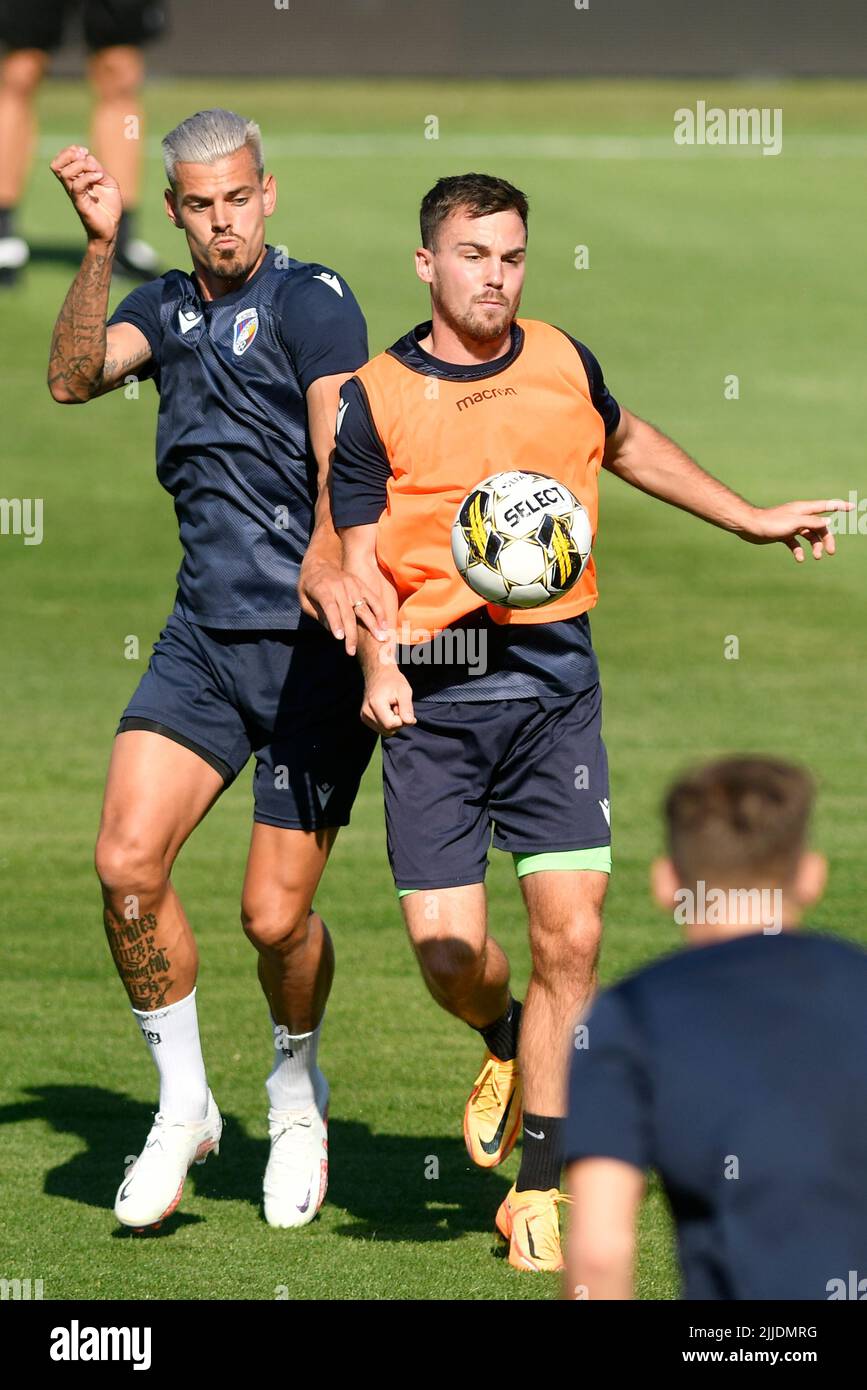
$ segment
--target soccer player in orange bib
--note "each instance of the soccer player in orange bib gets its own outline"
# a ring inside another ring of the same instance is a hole
[[[417,276],[430,287],[433,316],[365,365],[342,388],[332,475],[332,504],[347,571],[380,589],[394,631],[388,636],[358,629],[357,645],[366,685],[361,717],[382,735],[388,852],[406,923],[426,985],[439,1005],[481,1033],[487,1051],[465,1109],[464,1132],[469,1154],[481,1167],[493,1167],[509,1155],[524,1120],[520,1173],[496,1215],[513,1266],[535,1272],[562,1269],[558,1207],[567,1065],[574,1023],[593,993],[611,856],[607,758],[602,740],[599,675],[587,616],[598,599],[593,559],[570,591],[540,609],[513,609],[487,604],[460,579],[451,556],[451,527],[462,500],[479,481],[506,468],[545,474],[568,486],[584,506],[596,533],[598,472],[603,466],[635,487],[756,544],[781,541],[802,561],[805,539],[816,559],[835,548],[824,512],[844,506],[839,500],[794,502],[771,508],[754,507],[706,473],[672,441],[618,404],[606,388],[599,363],[586,346],[555,326],[516,317],[524,281],[528,204],[522,192],[497,177],[471,174],[441,179],[422,201]],[[494,845],[513,854],[527,913],[533,968],[522,1006],[512,995],[507,957],[488,932],[484,879],[492,828]]]

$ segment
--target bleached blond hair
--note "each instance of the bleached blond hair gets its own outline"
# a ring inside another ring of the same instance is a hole
[[[264,169],[261,132],[257,123],[224,108],[216,108],[198,112],[184,120],[165,136],[161,142],[166,176],[173,189],[176,182],[176,167],[178,163],[189,162],[209,165],[246,147],[251,151],[260,179]]]

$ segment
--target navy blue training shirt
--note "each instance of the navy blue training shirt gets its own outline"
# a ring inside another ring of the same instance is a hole
[[[241,288],[215,301],[203,301],[193,275],[175,269],[130,293],[108,321],[138,326],[151,345],[152,359],[140,374],[154,378],[160,397],[156,452],[158,480],[173,495],[183,551],[175,611],[198,625],[234,629],[283,629],[306,625],[297,600],[297,574],[312,531],[317,469],[307,430],[305,392],[318,377],[354,371],[368,359],[365,320],[346,282],[325,266],[295,261],[269,245],[259,269]]]
[[[636,973],[599,997],[588,1018],[587,1046],[573,1051],[565,1161],[600,1155],[659,1172],[676,1221],[685,1299],[826,1300],[851,1269],[867,1273],[867,951],[819,933],[784,931],[776,935],[752,934],[714,945],[690,948]]]
[[[443,638],[397,649],[397,662],[412,686],[414,699],[435,702],[472,701],[485,702],[507,698],[548,698],[570,695],[594,685],[600,677],[587,613],[551,623],[505,626],[494,623],[483,607],[448,627]],[[341,405],[332,474],[332,510],[336,527],[375,524],[386,507],[391,464],[376,429],[361,382],[353,378],[341,388]],[[419,346],[432,330],[430,321],[416,326],[387,350],[405,366],[426,376],[477,381],[500,372],[523,348],[524,333],[519,324],[512,325],[509,353],[489,364],[457,365],[434,357]],[[620,407],[607,388],[599,362],[587,346],[564,333],[575,348],[587,372],[592,402],[605,424],[606,436],[612,433],[620,420]],[[467,660],[455,661],[455,654],[467,654]],[[463,635],[472,628],[471,642]]]

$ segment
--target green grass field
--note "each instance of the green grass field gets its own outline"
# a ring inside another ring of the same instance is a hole
[[[317,901],[335,936],[338,967],[321,1053],[332,1087],[332,1187],[320,1218],[297,1234],[269,1230],[260,1215],[270,1034],[251,949],[238,926],[238,899],[250,824],[249,770],[226,794],[183,852],[175,877],[200,943],[199,1011],[211,1084],[227,1121],[222,1155],[191,1176],[180,1212],[155,1238],[133,1238],[117,1229],[110,1209],[126,1156],[138,1152],[156,1098],[152,1065],[138,1038],[103,940],[91,854],[112,733],[172,602],[178,551],[171,502],[154,481],[155,392],[147,384],[137,402],[115,395],[80,411],[56,407],[43,386],[49,331],[72,274],[79,224],[47,168],[48,151],[86,135],[87,102],[80,86],[54,84],[41,96],[42,148],[22,217],[36,254],[24,284],[2,297],[3,495],[44,498],[44,543],[0,535],[3,583],[2,926],[2,1277],[43,1278],[45,1298],[404,1298],[553,1298],[557,1280],[519,1275],[493,1253],[492,1218],[518,1164],[487,1174],[471,1169],[461,1141],[461,1110],[480,1055],[479,1041],[428,1000],[405,942],[386,861],[377,758]],[[213,82],[152,85],[147,96],[150,142],[201,105],[232,105],[260,119],[281,195],[268,239],[340,269],[359,294],[377,352],[427,314],[412,268],[418,198],[440,174],[478,167],[516,181],[532,199],[530,257],[523,313],[557,322],[593,347],[617,398],[673,435],[713,472],[759,503],[849,493],[863,476],[864,254],[867,86],[850,84],[314,84]],[[867,748],[857,721],[864,681],[863,535],[843,536],[836,560],[797,567],[783,547],[752,548],[604,478],[598,551],[601,597],[593,625],[605,691],[616,852],[601,970],[606,983],[676,945],[676,929],[649,904],[646,866],[660,846],[657,806],[669,775],[689,761],[725,751],[762,750],[807,761],[821,781],[815,842],[831,857],[830,889],[815,922],[867,943],[861,899]],[[673,150],[672,112],[701,98],[710,104],[782,107],[784,153]],[[638,1282],[641,1298],[678,1296],[666,1203],[653,1186],[643,1214]],[[493,853],[489,880],[493,923],[523,989],[528,963],[519,893],[506,857]],[[149,154],[142,227],[170,264],[187,265],[184,242],[162,215],[160,161]],[[575,246],[589,246],[590,269],[574,269]],[[140,638],[140,660],[124,659],[126,636]],[[739,377],[739,400],[724,399],[724,377]],[[724,659],[726,636],[739,637],[739,660]],[[439,140],[424,139],[425,117],[438,116]],[[439,1179],[424,1177],[430,1155],[439,1158]]]

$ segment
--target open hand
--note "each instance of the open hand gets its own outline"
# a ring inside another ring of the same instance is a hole
[[[382,641],[387,635],[387,621],[380,596],[373,588],[332,562],[317,559],[302,563],[298,586],[299,597],[302,610],[319,621],[338,640],[345,640],[346,650],[349,655],[354,655],[357,649],[357,623],[361,624]]]
[[[816,560],[821,559],[823,554],[833,555],[836,549],[834,532],[829,529],[829,518],[823,514],[851,510],[853,503],[838,499],[793,501],[771,508],[754,508],[750,522],[739,532],[741,538],[754,544],[783,543],[791,550],[797,563],[805,560],[804,540],[808,543]]]

